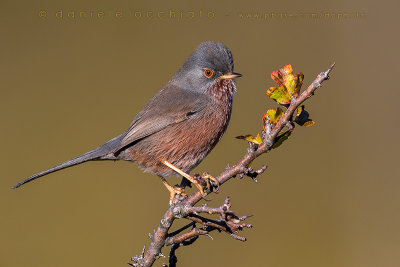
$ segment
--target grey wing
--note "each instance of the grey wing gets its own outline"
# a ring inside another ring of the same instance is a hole
[[[208,96],[176,87],[168,85],[160,91],[151,99],[137,116],[127,131],[126,131],[116,152],[136,141],[153,134],[173,124],[175,124],[199,115],[210,100]]]

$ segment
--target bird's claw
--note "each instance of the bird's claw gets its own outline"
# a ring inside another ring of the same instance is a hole
[[[208,187],[211,188],[211,186],[215,186],[216,188],[217,193],[219,190],[220,184],[218,180],[207,172],[205,172],[204,174],[203,172],[202,178],[206,180],[207,184]]]
[[[208,173],[208,172],[203,173],[202,177],[196,173],[193,177],[167,161],[163,161],[162,163],[184,177],[188,180],[195,185],[200,192],[203,198],[208,194],[204,191],[204,187],[212,189],[212,187],[216,185],[217,189],[216,188],[216,192],[218,192],[219,186],[219,181]],[[169,187],[166,185],[168,189],[171,193],[171,197],[172,201],[177,193],[171,191],[170,186]],[[182,188],[179,189],[183,190]]]
[[[166,187],[169,192],[170,192],[170,196],[169,205],[171,206],[173,203],[176,196],[182,196],[182,197],[186,196],[186,195],[183,188],[178,186],[173,186],[168,183],[165,178],[161,177],[163,183]]]
[[[169,205],[171,206],[173,204],[176,197],[179,199],[186,196],[188,194],[184,193],[184,189],[180,187],[173,187],[173,190],[170,191],[170,196]]]

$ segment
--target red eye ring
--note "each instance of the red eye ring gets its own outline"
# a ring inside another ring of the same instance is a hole
[[[212,77],[214,73],[213,72],[210,68],[205,68],[204,71],[204,76],[207,78],[211,78]]]

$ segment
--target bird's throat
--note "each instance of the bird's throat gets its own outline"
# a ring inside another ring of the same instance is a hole
[[[214,99],[221,104],[226,104],[230,106],[232,102],[234,94],[236,90],[235,82],[231,79],[217,79],[212,86],[207,89],[206,92],[208,94]]]

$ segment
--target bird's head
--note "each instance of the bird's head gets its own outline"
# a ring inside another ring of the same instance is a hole
[[[173,77],[170,82],[184,89],[196,91],[201,93],[206,92],[207,89],[212,87],[217,82],[223,80],[230,80],[242,76],[241,74],[233,72],[234,65],[231,51],[227,47],[222,44],[213,42],[203,42],[198,46],[196,50],[185,62]]]

